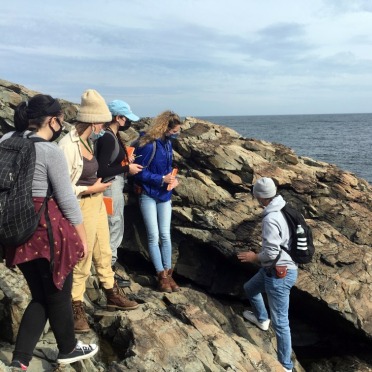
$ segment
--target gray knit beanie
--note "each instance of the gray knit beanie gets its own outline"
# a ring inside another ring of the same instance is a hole
[[[88,89],[82,94],[81,99],[81,103],[76,119],[78,122],[87,123],[104,123],[112,121],[112,116],[106,103],[104,99],[96,90],[92,89]]]
[[[276,187],[273,180],[270,178],[264,177],[257,180],[253,187],[253,193],[254,197],[259,198],[266,199],[274,197],[276,194]]]

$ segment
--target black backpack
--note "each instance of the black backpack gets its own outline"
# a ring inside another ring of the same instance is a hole
[[[289,229],[291,238],[291,242],[290,249],[287,249],[282,246],[280,247],[289,254],[293,260],[295,262],[299,264],[306,264],[311,262],[315,251],[313,240],[312,231],[310,227],[306,223],[304,218],[302,214],[292,206],[287,203],[281,210],[288,224]]]
[[[47,203],[49,196],[46,197],[39,211],[35,211],[32,195],[32,184],[36,159],[35,142],[48,142],[40,137],[34,137],[30,138],[31,133],[24,137],[24,132],[15,132],[11,137],[0,142],[0,246],[8,248],[14,248],[24,243],[30,239],[34,233],[37,227],[43,212],[46,208]]]

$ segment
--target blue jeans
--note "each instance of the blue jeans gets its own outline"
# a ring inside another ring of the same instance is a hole
[[[112,181],[112,185],[104,191],[104,196],[112,197],[113,201],[113,215],[108,215],[109,228],[110,232],[110,245],[112,253],[112,267],[117,260],[118,256],[117,251],[122,242],[124,234],[124,211],[125,203],[123,191],[124,187],[124,173],[116,176],[115,180]]]
[[[144,193],[142,193],[139,198],[139,202],[147,233],[149,253],[157,273],[171,268],[172,247],[170,231],[171,223],[171,216],[172,212],[171,201],[163,202],[157,201]]]
[[[253,312],[258,320],[262,322],[268,319],[268,315],[263,298],[262,293],[266,293],[267,295],[272,323],[277,339],[277,350],[279,362],[287,369],[292,369],[293,365],[291,358],[292,349],[291,338],[288,315],[289,301],[290,290],[295,283],[297,278],[297,270],[288,270],[286,277],[282,279],[276,278],[274,275],[270,278],[262,267],[257,274],[252,277],[249,281],[244,284],[244,289],[251,304]]]

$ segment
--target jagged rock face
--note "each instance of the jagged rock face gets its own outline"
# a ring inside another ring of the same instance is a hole
[[[242,285],[248,274],[255,271],[250,265],[241,265],[236,259],[236,251],[250,249],[256,251],[260,250],[261,230],[261,209],[250,194],[251,186],[257,178],[264,176],[272,177],[278,185],[278,191],[283,197],[301,210],[313,230],[316,254],[313,262],[300,268],[298,281],[296,287],[316,301],[320,301],[350,322],[369,337],[372,337],[372,280],[371,276],[372,258],[372,232],[370,228],[372,220],[372,188],[367,182],[330,164],[303,157],[299,157],[290,149],[282,145],[240,137],[234,130],[192,118],[187,118],[183,127],[181,136],[175,144],[175,163],[179,168],[180,185],[175,190],[173,202],[173,237],[178,250],[175,262],[177,273],[207,288],[211,293],[242,296]],[[131,217],[126,226],[133,221],[138,234],[131,234],[129,228],[123,246],[130,250],[136,244],[129,238],[143,235],[139,217],[133,217],[137,210],[133,209],[129,213]],[[146,250],[141,252],[146,257]]]
[[[39,93],[35,91],[28,89],[18,84],[16,84],[0,79],[0,135],[1,135],[11,130],[14,130],[14,125],[13,121],[14,111],[17,105],[21,102],[30,98]],[[76,117],[78,106],[71,103],[62,99],[59,99],[60,102],[64,111],[65,121],[70,122]]]
[[[186,118],[180,138],[174,143],[175,154],[174,161],[179,170],[180,185],[174,191],[173,204],[172,237],[174,245],[173,259],[177,276],[201,287],[209,294],[227,295],[238,300],[243,298],[242,285],[257,269],[254,265],[240,264],[236,258],[236,251],[251,249],[259,252],[261,239],[261,209],[250,193],[252,184],[261,176],[273,177],[283,197],[301,209],[313,231],[316,254],[313,262],[301,268],[293,297],[305,302],[310,310],[320,307],[347,320],[355,329],[372,338],[372,299],[371,295],[372,233],[370,229],[372,216],[372,190],[367,182],[332,165],[296,155],[292,150],[282,145],[242,137],[231,129],[193,118]],[[140,309],[124,314],[100,317],[90,310],[96,330],[125,351],[118,362],[111,364],[111,371],[139,370],[188,370],[198,371],[241,370],[267,370],[274,371],[278,368],[273,347],[275,343],[273,334],[265,335],[244,323],[238,311],[232,311],[230,307],[223,308],[209,297],[191,289],[164,297],[150,290],[152,269],[146,246],[146,236],[135,196],[129,192],[125,215],[125,237],[123,244],[122,256],[129,272],[137,283],[142,281],[135,275],[138,269],[148,273],[147,282],[132,287],[134,298],[143,304]],[[24,285],[19,273],[10,275],[8,270],[1,268],[5,272],[0,278],[0,325],[3,340],[14,341],[20,317],[26,303]],[[0,123],[3,133],[12,129],[13,109],[22,100],[37,93],[20,86],[0,80]],[[133,125],[123,136],[128,143],[137,137],[139,130],[146,130],[150,118]],[[78,106],[64,101],[65,120],[72,122]]]
[[[189,118],[183,128],[181,137],[175,146],[177,153],[176,162],[180,169],[180,186],[175,190],[174,213],[174,230],[178,232],[179,252],[177,272],[207,286],[214,292],[229,294],[238,294],[240,289],[233,285],[239,282],[238,276],[242,266],[234,259],[235,251],[249,248],[258,251],[260,240],[260,209],[250,194],[251,184],[261,176],[273,177],[278,186],[278,191],[289,201],[301,209],[313,229],[316,252],[314,262],[301,268],[296,287],[324,303],[370,337],[372,336],[372,280],[371,276],[372,258],[372,233],[370,228],[372,220],[372,188],[367,182],[337,168],[336,166],[306,158],[297,157],[292,150],[284,146],[241,137],[231,129]],[[209,250],[202,265],[197,262],[204,254],[206,246]],[[213,273],[208,269],[208,264],[218,263]],[[223,261],[233,270],[223,270]],[[202,271],[210,273],[210,277],[206,278]],[[216,260],[212,256],[223,256]]]
[[[138,309],[126,312],[111,312],[100,310],[91,303],[101,296],[93,287],[94,274],[87,286],[87,311],[90,323],[97,333],[103,336],[119,354],[115,361],[105,365],[101,362],[93,363],[89,360],[83,362],[83,367],[78,363],[62,368],[54,369],[57,350],[54,339],[47,327],[36,347],[35,356],[30,365],[30,371],[76,371],[201,371],[217,372],[222,371],[260,371],[281,372],[282,368],[275,355],[275,338],[272,329],[263,334],[258,328],[243,321],[242,317],[236,314],[238,309],[241,314],[241,305],[237,309],[221,304],[202,292],[186,287],[180,292],[166,295],[140,285],[143,278],[134,276],[135,283],[126,293],[141,304]],[[10,314],[2,319],[2,325],[12,323],[18,326],[21,314],[30,299],[26,284],[20,273],[6,269],[0,263],[0,294],[12,300]],[[2,351],[0,359],[9,363],[12,347],[5,343],[0,343]],[[92,332],[86,335],[77,335],[84,342],[97,342],[97,336]],[[17,334],[2,329],[2,338],[7,334]],[[303,370],[296,361],[298,372]]]

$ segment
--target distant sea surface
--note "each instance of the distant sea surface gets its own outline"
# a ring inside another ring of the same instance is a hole
[[[321,115],[290,115],[268,116],[216,116],[200,117],[200,119],[206,120],[232,128],[246,138],[253,138],[283,144],[293,149],[297,155],[304,156],[336,165],[343,170],[347,170],[372,184],[372,114],[323,114]]]

